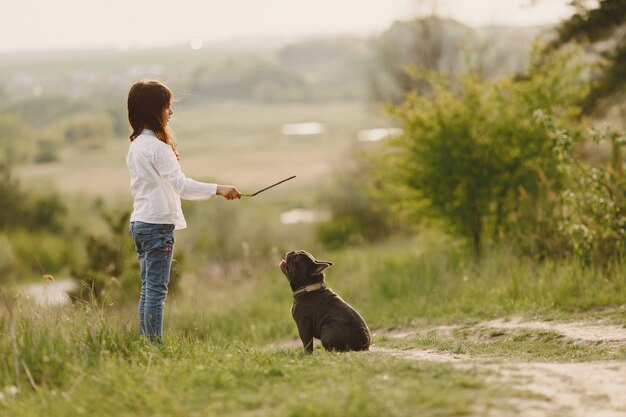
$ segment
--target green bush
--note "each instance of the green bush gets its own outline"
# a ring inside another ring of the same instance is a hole
[[[560,55],[536,56],[526,78],[505,79],[495,83],[486,83],[474,74],[467,75],[456,85],[429,71],[415,71],[413,75],[430,84],[429,93],[410,93],[403,104],[391,108],[391,112],[404,128],[404,135],[390,141],[385,152],[381,152],[376,177],[382,186],[379,194],[391,205],[398,207],[403,205],[418,215],[442,221],[449,231],[467,238],[478,257],[489,237],[496,241],[523,221],[533,225],[543,212],[522,209],[525,205],[537,206],[538,202],[545,201],[551,191],[561,189],[562,179],[550,134],[544,126],[534,122],[533,114],[536,109],[543,109],[552,114],[557,122],[571,122],[580,109],[575,104],[584,94],[586,87],[580,75],[585,66],[574,52]],[[405,201],[412,201],[413,205],[407,207]],[[522,213],[531,218],[522,218]]]
[[[33,161],[36,163],[42,163],[55,162],[59,160],[58,151],[58,146],[55,142],[47,140],[37,140],[37,150],[34,156]]]
[[[3,157],[4,161],[12,163],[18,163],[23,162],[28,159],[30,153],[32,152],[30,148],[30,142],[33,134],[31,130],[19,114],[13,113],[0,113],[0,153]]]
[[[0,230],[11,230],[24,229],[36,231],[42,231],[61,232],[65,221],[67,209],[59,194],[54,191],[49,191],[44,194],[28,194],[22,190],[18,180],[12,174],[10,167],[5,164],[0,164],[0,193],[2,197],[0,201]]]
[[[21,277],[28,277],[36,274],[40,276],[46,274],[56,275],[60,273],[67,273],[72,268],[81,263],[83,254],[78,241],[73,239],[68,239],[66,235],[45,231],[22,230],[11,231],[8,235],[14,259],[14,273]]]
[[[72,297],[83,300],[100,299],[106,295],[110,301],[128,298],[135,298],[140,291],[139,278],[139,269],[135,251],[128,232],[130,212],[126,211],[119,211],[107,212],[102,208],[100,215],[107,227],[106,233],[100,235],[93,233],[87,235],[85,239],[86,261],[81,267],[72,271],[72,275],[80,282],[79,288]],[[136,285],[132,285],[133,280]]]
[[[591,139],[597,142],[607,141],[611,143],[613,156],[610,166],[590,166],[583,161],[578,160],[572,156],[572,149],[586,138],[573,135],[566,129],[558,129],[551,118],[538,111],[536,116],[550,131],[556,142],[554,151],[559,161],[559,168],[567,180],[567,188],[563,191],[560,202],[560,214],[558,226],[561,235],[572,254],[588,264],[612,265],[616,261],[623,261],[626,254],[626,178],[623,173],[625,168],[622,153],[626,143],[626,136],[622,133],[606,129],[592,130]]]
[[[86,113],[72,116],[69,120],[64,123],[64,137],[67,142],[75,144],[93,143],[97,143],[114,135],[114,121],[109,115],[97,113]]]
[[[130,211],[123,209],[109,209],[100,206],[99,211],[100,220],[104,221],[105,229],[102,233],[91,232],[84,236],[84,241],[85,254],[83,263],[71,271],[73,277],[79,281],[79,288],[71,295],[73,299],[87,301],[94,300],[99,301],[106,300],[110,302],[123,302],[137,299],[141,290],[140,279],[140,270],[135,247],[129,232]],[[168,287],[170,293],[175,292],[185,267],[185,254],[183,249],[177,246],[174,254]]]
[[[355,151],[352,159],[353,165],[344,164],[334,177],[335,184],[320,196],[320,203],[328,208],[331,213],[331,219],[318,224],[316,228],[316,234],[318,238],[326,247],[335,249],[349,245],[380,241],[403,229],[404,223],[401,218],[400,213],[394,212],[392,206],[382,204],[381,199],[376,197],[377,182],[372,180],[373,165],[371,161],[372,156],[379,148],[375,146],[371,148],[364,148]]]
[[[16,270],[15,263],[15,257],[11,243],[10,239],[6,236],[0,235],[0,282],[5,282],[10,279],[14,278]]]

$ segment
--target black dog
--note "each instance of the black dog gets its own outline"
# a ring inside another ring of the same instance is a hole
[[[292,308],[292,315],[296,324],[306,353],[313,353],[313,338],[319,339],[326,350],[346,351],[353,350],[369,350],[371,335],[369,329],[364,320],[356,310],[330,289],[325,286],[323,271],[333,264],[330,262],[318,261],[306,251],[290,251],[279,265],[281,270],[287,278],[293,292],[294,300]]]

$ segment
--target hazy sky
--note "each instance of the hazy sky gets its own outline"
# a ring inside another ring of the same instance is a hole
[[[540,0],[536,6],[528,8],[529,0],[266,0],[7,0],[1,0],[0,25],[0,52],[31,50],[104,47],[130,48],[186,43],[195,38],[195,46],[200,47],[199,39],[205,42],[219,40],[261,37],[288,37],[315,34],[354,33],[366,34],[383,30],[395,20],[405,19],[432,12],[434,3],[437,14],[453,17],[472,25],[497,24],[523,25],[553,23],[571,14],[570,8],[566,6],[567,0]]]

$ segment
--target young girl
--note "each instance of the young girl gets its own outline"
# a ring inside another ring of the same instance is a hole
[[[187,227],[182,211],[180,199],[196,200],[209,199],[218,194],[229,200],[241,198],[241,194],[235,187],[231,186],[198,182],[185,176],[178,161],[179,157],[168,122],[173,113],[171,108],[172,92],[159,81],[139,81],[131,87],[128,97],[128,116],[132,131],[129,149],[126,159],[130,175],[131,192],[134,198],[133,212],[130,219],[130,232],[136,248],[141,272],[141,293],[139,301],[139,334],[151,340],[160,340],[162,336],[162,320],[173,251],[174,239],[173,230]]]

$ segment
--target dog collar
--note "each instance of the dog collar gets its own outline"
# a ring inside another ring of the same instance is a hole
[[[312,284],[307,286],[301,287],[292,292],[294,297],[295,297],[300,294],[308,292],[312,292],[326,287],[324,283],[323,282],[319,282],[319,283]]]

